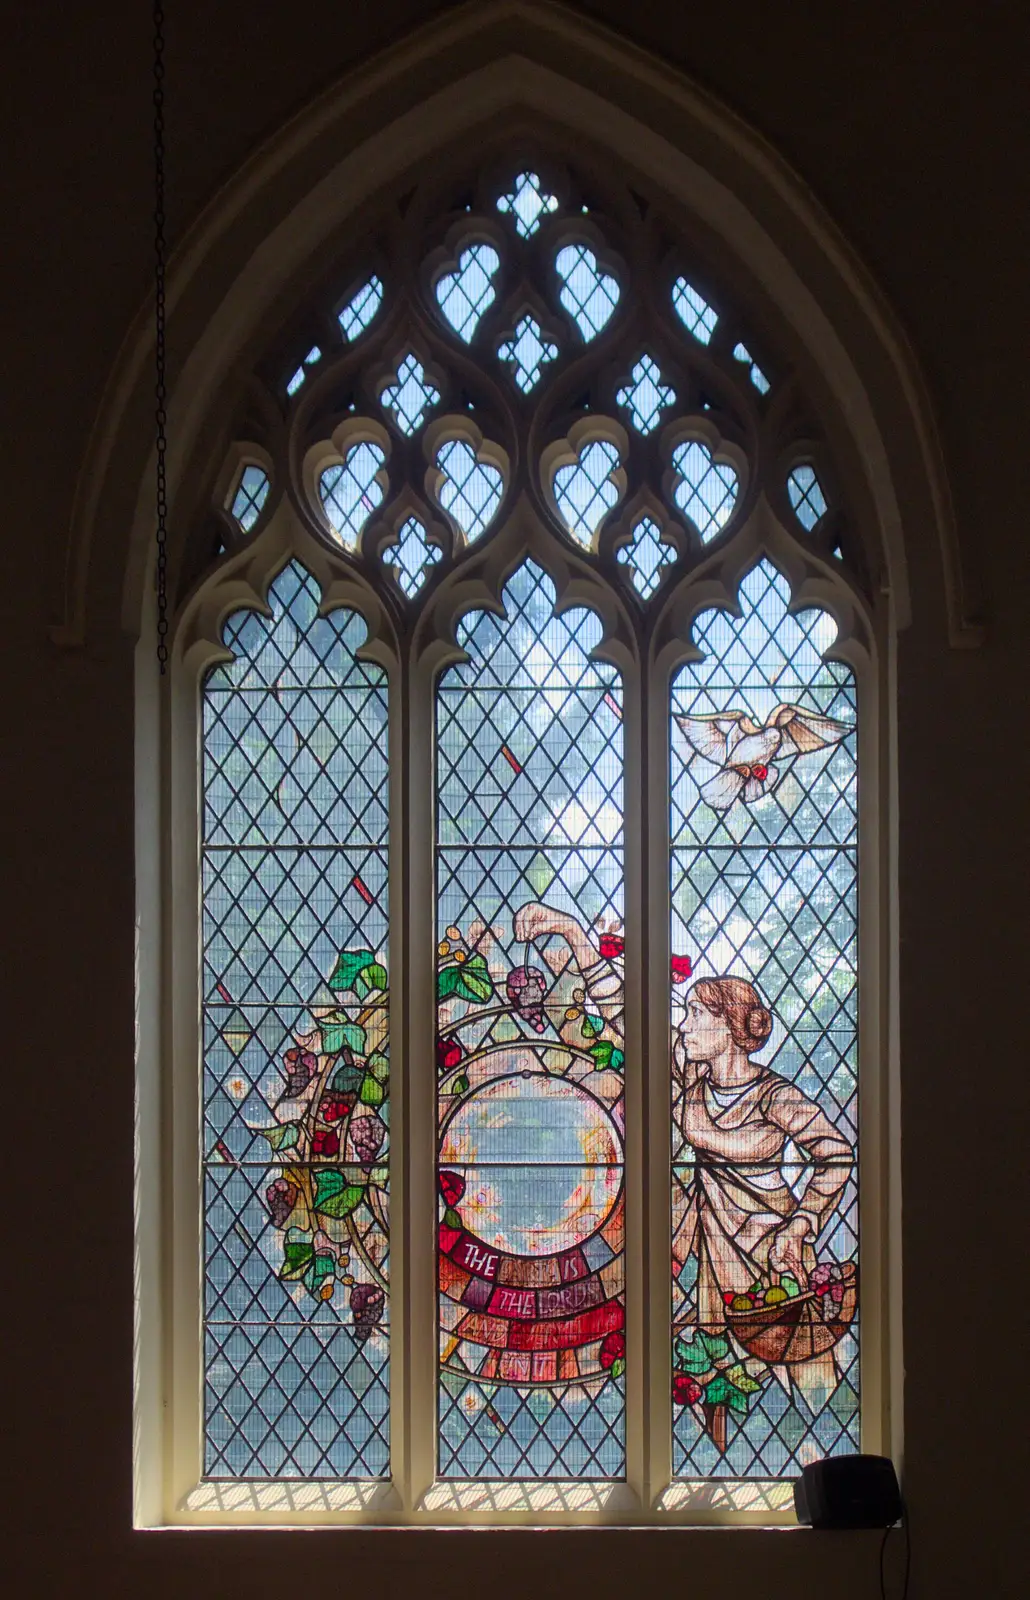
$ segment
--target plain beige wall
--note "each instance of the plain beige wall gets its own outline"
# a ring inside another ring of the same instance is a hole
[[[94,627],[84,650],[59,652],[49,641],[76,480],[102,390],[150,275],[149,9],[138,0],[65,5],[39,0],[5,22],[2,426],[7,704],[4,734],[8,1031],[3,1119],[7,1400],[0,1435],[9,1476],[5,1567],[13,1563],[20,1596],[279,1597],[311,1583],[364,1595],[639,1593],[641,1583],[681,1594],[874,1595],[876,1535],[740,1532],[485,1534],[135,1534],[130,1530],[133,992],[132,642],[111,623]],[[976,653],[948,649],[938,552],[928,529],[908,528],[914,621],[900,641],[901,970],[906,1382],[905,1459],[915,1552],[912,1597],[1022,1594],[1029,1401],[1026,1377],[1026,892],[1028,512],[1027,255],[1026,11],[1015,4],[900,7],[895,3],[739,0],[732,10],[602,0],[578,6],[689,71],[773,141],[824,203],[890,298],[922,362],[938,415],[963,543],[979,570],[988,608],[988,642]],[[270,0],[178,0],[169,21],[169,181],[173,238],[264,136],[355,61],[447,6],[399,0],[285,7]]]

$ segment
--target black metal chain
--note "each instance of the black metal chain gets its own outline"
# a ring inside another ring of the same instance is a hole
[[[153,98],[154,224],[155,438],[156,459],[155,478],[156,545],[157,655],[161,676],[166,673],[169,654],[167,640],[169,632],[167,578],[167,482],[166,296],[164,93],[164,11],[162,0],[153,0]]]

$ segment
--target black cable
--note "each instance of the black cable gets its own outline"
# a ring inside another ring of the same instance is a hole
[[[165,328],[166,320],[165,280],[166,276],[164,110],[164,12],[162,0],[153,0],[153,100],[154,220],[155,442],[155,487],[157,635],[157,658],[161,675],[166,673],[168,660],[167,531],[167,409]]]
[[[905,1539],[905,1562],[903,1586],[900,1600],[907,1600],[911,1565],[910,1517],[905,1508],[901,1522]],[[894,1524],[890,1524],[884,1530],[879,1553],[879,1579],[881,1600],[887,1600],[885,1573],[885,1554],[888,1540]]]

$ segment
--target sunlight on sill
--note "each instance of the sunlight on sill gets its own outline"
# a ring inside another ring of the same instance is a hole
[[[395,1504],[391,1484],[379,1481],[355,1482],[292,1482],[284,1480],[273,1481],[237,1482],[208,1480],[201,1482],[184,1497],[179,1510],[192,1513],[300,1512],[304,1513],[369,1511]]]
[[[685,1480],[672,1483],[657,1502],[656,1509],[667,1512],[784,1512],[793,1510],[793,1484],[789,1481],[727,1480]]]
[[[515,1482],[465,1481],[437,1481],[420,1502],[419,1510],[425,1512],[571,1512],[583,1516],[601,1512],[628,1511],[637,1507],[637,1498],[624,1482],[525,1481]]]

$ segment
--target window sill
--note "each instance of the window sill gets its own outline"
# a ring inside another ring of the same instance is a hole
[[[244,1482],[202,1480],[182,1498],[165,1527],[355,1526],[380,1529],[435,1528],[628,1528],[747,1527],[788,1528],[796,1526],[791,1483],[732,1480],[675,1482],[647,1509],[627,1483],[436,1481],[413,1511],[406,1512],[395,1488],[389,1482],[292,1482],[287,1480]]]

